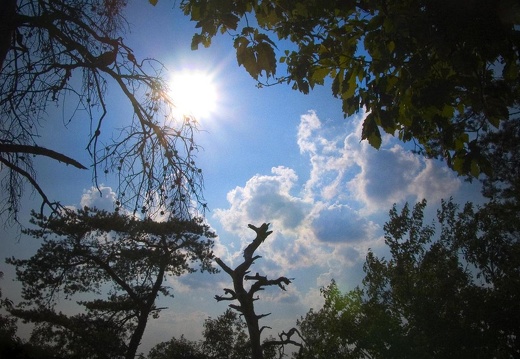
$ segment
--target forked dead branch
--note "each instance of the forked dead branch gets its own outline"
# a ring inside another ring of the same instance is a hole
[[[216,301],[238,301],[239,305],[232,303],[228,306],[238,311],[245,319],[249,334],[253,359],[263,359],[263,351],[268,347],[277,346],[282,356],[285,344],[289,344],[300,346],[301,344],[292,338],[296,334],[301,337],[297,329],[293,328],[286,332],[279,333],[279,340],[268,340],[261,344],[261,334],[263,330],[271,327],[265,326],[260,327],[258,320],[272,314],[256,314],[253,302],[259,299],[255,294],[269,286],[279,286],[283,291],[288,284],[293,280],[283,276],[276,279],[268,279],[267,276],[261,276],[258,272],[254,275],[249,275],[251,266],[255,260],[262,257],[254,254],[258,248],[272,232],[268,230],[269,224],[264,222],[259,228],[249,223],[248,227],[255,231],[256,235],[255,239],[245,248],[243,255],[244,261],[233,270],[219,258],[215,259],[217,263],[225,272],[229,274],[233,282],[233,289],[227,288],[224,289],[225,295],[215,295]],[[248,289],[244,286],[244,281],[251,281],[253,282]]]

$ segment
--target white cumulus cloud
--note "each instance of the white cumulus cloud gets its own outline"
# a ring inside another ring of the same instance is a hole
[[[252,177],[242,186],[237,186],[227,194],[228,208],[216,209],[214,217],[220,222],[224,230],[241,237],[241,247],[233,258],[240,260],[242,250],[255,236],[247,227],[248,222],[257,225],[270,221],[273,233],[258,250],[263,257],[259,266],[268,273],[286,273],[303,268],[316,268],[316,278],[329,278],[364,262],[368,248],[382,247],[382,222],[377,224],[370,218],[377,214],[382,219],[394,203],[412,202],[425,198],[435,200],[449,196],[458,190],[460,183],[459,179],[439,163],[414,154],[390,136],[385,136],[382,148],[378,151],[360,138],[363,115],[352,118],[348,122],[336,123],[322,122],[313,110],[301,116],[297,134],[297,141],[303,161],[308,160],[308,173],[296,173],[295,169],[284,167],[273,167],[270,174],[258,174]],[[308,178],[305,183],[299,183],[299,177]]]
[[[81,208],[86,207],[101,209],[99,210],[113,211],[117,197],[116,193],[113,191],[111,187],[101,185],[99,188],[94,187],[94,186],[89,189],[84,191],[81,198],[80,203]]]

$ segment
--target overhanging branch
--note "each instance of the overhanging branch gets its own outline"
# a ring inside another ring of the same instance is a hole
[[[77,161],[63,154],[43,147],[29,145],[11,144],[0,143],[0,153],[23,153],[36,155],[40,155],[51,158],[58,161],[75,167],[81,169],[88,169]]]

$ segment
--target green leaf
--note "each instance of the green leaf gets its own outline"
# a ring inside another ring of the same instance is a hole
[[[259,33],[256,31],[255,30],[254,41],[255,41],[259,43],[264,42],[266,42],[270,44],[271,46],[276,47],[276,45],[267,35],[260,33]]]
[[[243,54],[243,60],[242,64],[248,72],[253,78],[257,80],[260,73],[259,68],[258,70],[257,62],[254,51],[252,48],[246,48]]]
[[[239,19],[236,15],[232,14],[225,14],[221,16],[222,25],[223,24],[224,25],[221,29],[221,33],[223,33],[228,29],[236,30]]]
[[[453,162],[453,169],[458,173],[462,175],[463,174],[464,174],[463,168],[464,166],[464,158],[459,157],[461,156],[455,156]]]
[[[387,110],[383,110],[385,111],[381,111],[379,120],[380,118],[381,125],[385,131],[386,132],[390,134],[393,134],[397,128],[397,126],[395,120],[396,116],[391,112]]]
[[[256,53],[256,60],[257,58],[256,71],[258,72],[258,76],[262,71],[266,71],[266,76],[274,75],[276,71],[276,60],[275,53],[273,49],[269,44],[265,42],[261,42],[253,48]]]
[[[340,69],[336,75],[333,81],[332,86],[332,91],[334,96],[339,97],[342,86],[344,75],[345,70],[344,69]]]
[[[441,115],[445,118],[452,118],[454,114],[455,110],[455,108],[454,107],[449,105],[445,105],[443,108]]]
[[[455,145],[455,150],[462,150],[465,146],[465,144],[469,142],[469,135],[466,133],[464,133],[458,137],[455,141],[454,143]]]
[[[378,150],[380,147],[382,142],[381,135],[373,114],[369,114],[365,120],[363,124],[362,133],[362,139],[367,139],[370,145]]]
[[[348,80],[346,77],[346,83],[344,80],[343,84],[347,83],[346,84],[346,85],[342,90],[342,98],[345,99],[352,97],[354,95],[357,85],[356,78],[357,80],[357,72],[353,69],[347,74]]]
[[[313,82],[313,83],[322,84],[324,83],[324,80],[326,76],[330,73],[330,69],[326,67],[317,67],[312,73],[311,78]]]
[[[519,70],[517,63],[515,61],[511,61],[507,63],[506,63],[503,69],[503,76],[505,80],[512,81],[516,80],[518,78]]]
[[[390,41],[387,46],[388,49],[390,53],[393,53],[395,49],[395,43],[394,41]]]
[[[191,50],[196,50],[198,49],[198,45],[203,41],[203,36],[199,34],[194,34],[192,39],[191,46]]]

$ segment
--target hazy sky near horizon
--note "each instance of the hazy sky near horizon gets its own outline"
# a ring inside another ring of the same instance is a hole
[[[257,313],[272,312],[260,322],[273,328],[264,334],[276,336],[279,331],[288,329],[312,307],[317,308],[322,304],[318,289],[334,278],[343,290],[351,289],[360,283],[365,255],[369,247],[379,254],[385,254],[382,229],[393,202],[400,207],[408,200],[411,204],[426,197],[430,205],[428,211],[430,221],[441,199],[452,197],[461,204],[469,200],[481,201],[478,183],[470,184],[459,178],[442,163],[413,154],[410,147],[386,135],[379,151],[360,139],[363,112],[344,120],[340,101],[332,97],[329,86],[318,87],[309,95],[299,94],[286,85],[260,88],[244,69],[238,67],[231,38],[226,35],[216,38],[210,48],[191,51],[189,46],[196,26],[168,1],[161,0],[155,8],[146,1],[132,2],[127,10],[131,31],[125,41],[139,58],[153,57],[161,61],[172,71],[198,71],[210,74],[218,94],[217,106],[211,116],[200,119],[200,132],[195,139],[203,149],[197,156],[197,165],[203,169],[205,184],[204,194],[208,203],[207,221],[218,232],[215,253],[229,264],[237,265],[243,248],[255,235],[246,225],[270,222],[273,233],[257,252],[264,258],[258,260],[252,270],[272,277],[285,276],[295,279],[285,292],[272,288],[261,293]],[[170,281],[175,297],[160,300],[160,305],[169,307],[158,320],[150,319],[141,350],[146,352],[155,344],[183,334],[189,339],[199,339],[204,319],[217,316],[225,311],[228,303],[214,301],[214,294],[223,294],[222,288],[232,285],[225,272],[215,275],[203,274],[187,275]],[[102,196],[92,185],[91,174],[42,160],[38,164],[38,177],[51,198],[59,199],[63,204],[78,207],[86,205],[111,210],[115,199],[113,183],[102,180]],[[58,137],[51,126],[42,128],[42,138],[48,137],[58,149],[78,156],[88,161],[84,149],[88,141],[84,123],[73,121]],[[27,237],[18,238],[13,228],[2,229],[0,252],[4,256],[27,257],[38,249],[36,242]],[[0,268],[6,275],[0,283],[4,296],[17,300],[19,286],[14,281],[14,270],[1,261]],[[119,99],[109,100],[107,128],[124,120]],[[38,197],[27,194],[21,215],[26,221],[30,210],[38,205]],[[63,303],[65,309],[71,304]]]

